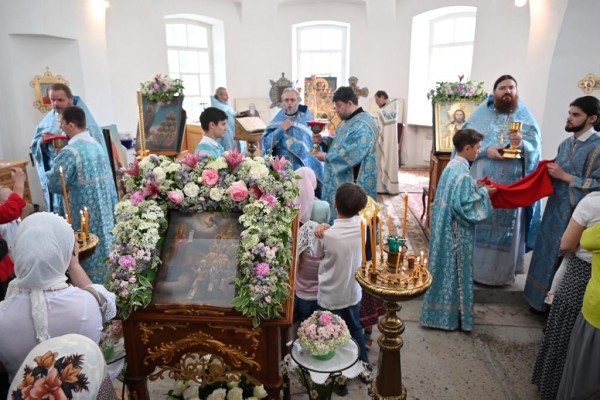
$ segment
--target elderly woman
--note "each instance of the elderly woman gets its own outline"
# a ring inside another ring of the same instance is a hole
[[[15,236],[13,251],[15,278],[9,285],[6,298],[0,305],[0,367],[5,366],[11,381],[29,352],[38,344],[50,338],[72,333],[84,335],[98,344],[101,334],[103,323],[116,315],[115,296],[100,285],[93,285],[79,263],[78,256],[78,246],[75,242],[73,228],[62,218],[52,213],[37,213],[25,219],[19,226]],[[107,300],[102,311],[99,303],[98,292]],[[67,283],[67,270],[74,286]]]

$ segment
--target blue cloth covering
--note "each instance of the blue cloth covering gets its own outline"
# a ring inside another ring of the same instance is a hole
[[[45,210],[51,212],[62,212],[64,207],[62,193],[50,193],[48,189],[48,184],[46,174],[54,165],[54,159],[57,153],[52,142],[48,143],[43,143],[43,135],[47,133],[58,135],[63,133],[58,120],[59,117],[54,110],[47,113],[38,125],[31,145],[31,152],[36,162],[35,167],[38,173],[39,178],[44,197]],[[108,161],[108,154],[106,149],[106,145],[101,129],[94,119],[90,111],[79,96],[74,96],[74,105],[83,109],[85,113],[87,129],[93,137],[103,146],[104,152]],[[52,196],[52,208],[50,200]]]
[[[488,177],[494,182],[502,184],[511,184],[534,171],[540,161],[541,147],[541,134],[538,124],[523,102],[519,100],[516,111],[510,114],[497,113],[493,101],[493,96],[489,96],[473,113],[463,127],[476,130],[485,136],[477,159],[471,167],[471,175],[476,179]],[[515,274],[524,272],[524,251],[532,249],[539,230],[541,203],[538,201],[529,207],[518,209],[494,209],[491,217],[477,226],[475,230],[474,271],[474,281],[490,285],[505,285],[514,282]],[[490,160],[486,154],[489,146],[501,146],[506,147],[509,143],[508,134],[510,122],[522,122],[522,134],[523,140],[521,145],[522,159]]]
[[[206,136],[204,136],[201,141],[197,146],[194,153],[198,153],[202,156],[214,157],[215,158],[220,157],[223,153],[225,151],[222,145],[215,140]]]
[[[322,199],[328,202],[331,207],[331,221],[337,218],[337,212],[333,207],[336,189],[344,182],[354,182],[362,186],[372,199],[377,199],[376,187],[377,183],[376,145],[378,129],[375,122],[369,114],[361,110],[347,120],[343,121],[337,128],[334,137],[324,137],[323,141],[327,151],[325,164]],[[357,179],[354,179],[354,167],[358,168]]]
[[[474,225],[488,218],[493,210],[486,188],[477,188],[475,180],[471,177],[467,160],[458,156],[451,160],[443,172],[438,184],[432,211],[431,231],[429,253],[429,269],[434,281],[424,296],[420,320],[421,324],[428,327],[449,330],[461,329],[465,331],[471,331],[473,326],[473,265]]]
[[[216,140],[225,150],[229,150],[236,149],[240,152],[240,146],[239,142],[234,140],[235,128],[235,121],[236,113],[234,109],[226,103],[221,101],[214,96],[211,96],[211,106],[220,109],[226,113],[228,117],[227,124],[227,130],[224,137]]]
[[[310,152],[313,146],[312,139],[312,133],[306,122],[313,120],[313,117],[309,109],[305,105],[300,105],[296,114],[291,117],[286,115],[283,109],[278,112],[271,122],[266,128],[262,138],[262,151],[263,155],[270,154],[281,157],[283,156],[292,163],[293,169],[295,170],[301,167],[309,167],[314,171],[318,182],[323,182],[323,166]],[[280,125],[287,120],[292,121],[292,126],[285,132]]]
[[[551,285],[555,273],[562,259],[559,255],[560,241],[576,206],[583,197],[588,193],[600,190],[600,137],[599,133],[594,133],[584,142],[578,141],[572,136],[565,140],[560,144],[555,162],[567,173],[574,175],[573,181],[569,184],[557,179],[553,180],[554,193],[548,199],[541,224],[541,232],[535,244],[524,291],[524,295],[531,306],[536,309],[542,311],[547,307],[543,301]]]
[[[80,211],[87,207],[89,214],[89,232],[99,236],[99,242],[93,255],[83,263],[83,267],[92,281],[98,284],[104,284],[108,268],[104,261],[109,255],[112,238],[111,231],[114,226],[114,207],[118,201],[113,176],[104,148],[101,144],[91,138],[89,134],[84,132],[73,137],[68,145],[63,148],[55,158],[53,167],[46,175],[50,192],[55,193],[62,193],[62,187],[59,166],[62,166],[65,181],[68,193],[73,228],[78,231],[81,226]]]

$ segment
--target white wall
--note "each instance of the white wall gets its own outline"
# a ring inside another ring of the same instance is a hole
[[[20,0],[0,2],[0,48],[3,52],[0,67],[0,89],[4,95],[0,102],[0,156],[4,159],[27,159],[28,149],[34,130],[42,115],[32,107],[34,90],[28,84],[34,76],[43,74],[46,66],[69,80],[75,93],[83,96],[101,125],[116,123],[121,131],[135,130],[137,122],[136,93],[139,83],[167,70],[164,24],[164,16],[172,14],[197,14],[224,21],[226,71],[221,71],[231,97],[268,97],[271,80],[277,80],[283,71],[291,80],[291,24],[314,20],[334,20],[350,24],[350,74],[358,77],[360,86],[368,87],[371,94],[382,88],[393,97],[407,98],[409,82],[410,35],[413,16],[440,7],[457,5],[478,7],[472,79],[485,81],[488,92],[497,76],[508,72],[517,78],[521,97],[532,110],[542,127],[544,143],[543,157],[553,156],[557,145],[564,137],[564,117],[570,101],[583,94],[577,87],[577,81],[590,72],[600,74],[597,58],[600,33],[600,26],[593,18],[600,13],[600,2],[593,0],[530,0],[528,7],[516,8],[511,0],[180,0],[112,0],[110,8],[103,10],[101,0]],[[403,161],[408,165],[427,165],[425,138],[432,133],[430,127],[408,126],[405,135]],[[32,179],[33,198],[40,199],[36,180]],[[367,106],[369,99],[361,99],[361,105]]]

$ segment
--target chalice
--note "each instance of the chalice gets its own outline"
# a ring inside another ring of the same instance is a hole
[[[502,154],[504,158],[516,159],[520,159],[522,158],[521,154],[521,150],[517,147],[512,145],[512,142],[508,147],[504,149]],[[509,133],[513,133],[520,132],[522,128],[522,122],[511,122],[509,126]]]
[[[314,121],[310,121],[307,123],[314,135],[315,134],[320,134],[323,130],[325,126],[329,122],[325,121],[315,120]],[[313,143],[313,147],[310,152],[310,154],[316,155],[315,154],[319,153],[319,143]]]

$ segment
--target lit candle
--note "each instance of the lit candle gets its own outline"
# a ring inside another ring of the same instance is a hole
[[[80,222],[81,226],[80,230],[83,232],[84,232],[84,214],[82,210],[80,210]]]
[[[371,228],[370,235],[370,241],[372,257],[372,269],[375,274],[376,271],[376,267],[377,269],[376,262],[377,257],[376,254],[376,243],[377,239],[376,230],[376,223],[377,219],[374,215],[371,219],[370,228]]]
[[[381,219],[378,214],[377,216],[377,220],[379,225],[379,236],[380,248],[380,252],[381,260],[383,261],[383,249],[382,230]]]
[[[424,261],[424,268],[426,271],[427,267],[427,258],[425,258]]]
[[[89,227],[88,222],[84,215],[83,220],[83,224],[85,232],[86,240],[89,240]]]
[[[65,203],[65,210],[68,224],[69,223],[71,223],[70,216],[70,210],[68,197],[65,180],[62,166],[59,166],[59,171],[61,179],[61,182],[63,190],[63,195]]]
[[[407,226],[408,206],[408,195],[405,191],[404,196],[404,211],[403,230],[403,237],[406,238],[407,232]]]
[[[362,258],[362,262],[363,268],[366,264],[366,253],[365,226],[364,219],[361,219],[361,238]]]
[[[423,260],[424,260],[424,253],[422,250],[420,253],[420,259]]]

